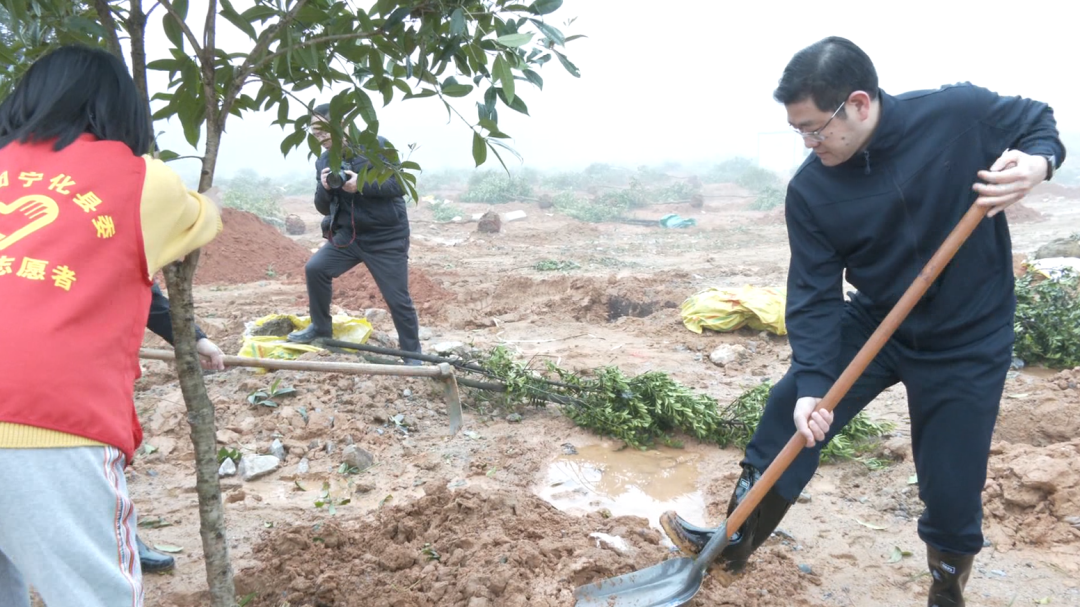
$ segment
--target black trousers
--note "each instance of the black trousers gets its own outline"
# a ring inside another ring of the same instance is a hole
[[[332,330],[330,307],[332,296],[332,280],[361,263],[365,263],[386,303],[397,331],[400,349],[412,352],[420,352],[419,327],[417,314],[408,288],[408,263],[409,237],[382,243],[370,244],[353,241],[348,247],[339,248],[331,244],[322,247],[310,258],[305,267],[310,313],[313,324],[319,333],[329,335]]]
[[[993,333],[964,346],[945,351],[912,350],[891,339],[834,409],[834,420],[825,442],[803,450],[776,483],[775,490],[792,504],[812,478],[818,466],[821,450],[848,422],[884,390],[901,381],[906,388],[911,422],[912,445],[920,496],[926,507],[917,524],[921,540],[940,551],[959,554],[977,554],[983,546],[982,523],[982,493],[986,478],[989,451],[1007,373],[1011,363],[1013,328],[1009,323]],[[763,471],[796,432],[793,413],[797,398],[793,367],[772,389],[761,421],[750,442],[743,461]],[[874,330],[849,309],[844,314],[841,365],[847,366]]]

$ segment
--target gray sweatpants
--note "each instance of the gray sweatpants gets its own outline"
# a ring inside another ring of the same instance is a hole
[[[0,607],[30,607],[28,583],[37,590],[48,607],[139,607],[143,605],[142,575],[136,547],[135,511],[128,494],[124,475],[125,457],[114,447],[72,447],[41,449],[0,449]]]

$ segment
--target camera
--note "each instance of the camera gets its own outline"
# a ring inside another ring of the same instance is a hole
[[[326,183],[329,189],[334,190],[340,189],[344,183],[348,181],[348,178],[345,174],[344,168],[336,173],[332,171],[326,175]]]

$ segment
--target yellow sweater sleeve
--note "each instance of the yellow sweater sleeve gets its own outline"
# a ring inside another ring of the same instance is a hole
[[[223,228],[220,213],[216,205],[208,198],[187,188],[180,177],[160,160],[145,155],[147,167],[141,202],[141,217],[144,247],[149,271],[151,275],[167,264],[181,259],[189,253],[207,244],[221,232]]]

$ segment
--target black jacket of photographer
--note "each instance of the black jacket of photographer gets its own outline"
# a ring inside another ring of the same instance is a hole
[[[322,232],[335,246],[346,247],[354,242],[363,246],[387,243],[395,240],[406,239],[410,236],[410,231],[403,190],[395,177],[391,176],[381,183],[358,183],[358,192],[348,193],[341,189],[326,190],[321,183],[321,172],[329,166],[329,152],[325,151],[316,162],[316,191],[314,200],[317,210],[325,216],[322,222]],[[370,169],[374,167],[362,153],[342,160],[342,169],[350,170],[359,175],[366,167]],[[386,146],[386,139],[379,137],[380,146]]]

